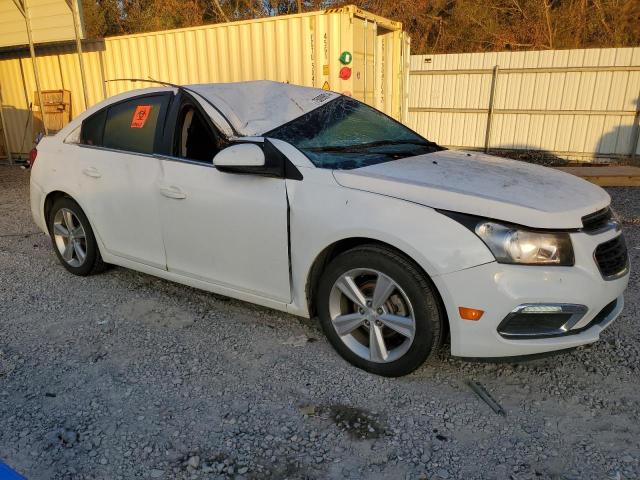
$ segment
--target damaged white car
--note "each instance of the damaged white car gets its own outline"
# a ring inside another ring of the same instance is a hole
[[[450,334],[452,355],[464,357],[518,356],[569,348],[596,341],[600,333],[620,314],[630,270],[625,242],[605,191],[574,176],[537,166],[480,154],[445,150],[376,110],[349,97],[321,90],[264,81],[141,89],[115,96],[84,112],[56,135],[41,140],[31,173],[31,206],[35,222],[51,236],[58,259],[68,271],[82,276],[101,270],[105,264],[119,265],[195,287],[299,315],[318,317],[331,344],[348,362],[378,375],[399,376],[415,370]]]

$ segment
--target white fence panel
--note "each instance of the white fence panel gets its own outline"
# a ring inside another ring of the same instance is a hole
[[[632,48],[513,52],[495,52],[468,54],[412,55],[409,82],[407,124],[428,138],[449,147],[476,149],[507,149],[545,151],[563,158],[581,160],[624,160],[640,155],[639,135],[640,97],[640,47]]]

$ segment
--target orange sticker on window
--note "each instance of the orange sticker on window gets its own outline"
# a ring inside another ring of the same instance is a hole
[[[135,110],[133,116],[130,127],[133,128],[143,128],[148,118],[151,111],[152,105],[138,105]]]

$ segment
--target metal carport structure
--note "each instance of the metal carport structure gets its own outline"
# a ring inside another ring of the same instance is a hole
[[[34,45],[67,40],[75,38],[81,73],[84,98],[87,99],[87,86],[82,50],[81,39],[84,35],[83,22],[79,0],[0,0],[0,50],[4,47],[13,47],[28,44],[31,58],[38,100],[41,110],[44,105],[40,83],[40,75]],[[8,145],[7,130],[2,99],[2,85],[0,85],[0,120],[2,124],[3,138],[9,163],[14,163]],[[43,123],[44,133],[48,133],[46,123]]]

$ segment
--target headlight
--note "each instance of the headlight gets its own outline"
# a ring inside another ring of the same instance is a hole
[[[568,233],[560,232],[544,232],[528,230],[521,227],[505,225],[491,221],[483,220],[476,224],[474,231],[483,241],[491,251],[498,262],[503,263],[538,265],[557,265],[570,266],[574,264],[574,256],[571,241]]]

